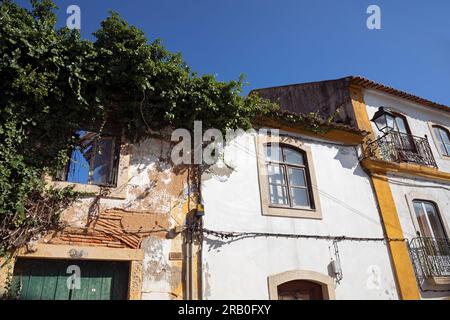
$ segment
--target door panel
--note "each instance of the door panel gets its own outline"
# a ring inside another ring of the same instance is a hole
[[[18,259],[15,264],[11,297],[26,300],[118,300],[127,298],[129,264],[125,262],[99,261],[57,260]],[[72,273],[67,273],[67,268],[72,265],[77,265],[80,269],[80,289],[74,288],[70,289],[67,282]]]
[[[311,281],[303,280],[293,280],[279,285],[277,289],[278,293],[279,300],[323,300],[322,285]]]

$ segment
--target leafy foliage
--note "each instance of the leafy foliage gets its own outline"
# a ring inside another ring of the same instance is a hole
[[[190,70],[180,55],[169,52],[159,40],[149,43],[142,31],[128,24],[114,12],[102,22],[99,30],[94,33],[96,38],[94,42],[81,39],[79,33],[65,28],[56,30],[55,4],[50,0],[32,0],[32,10],[27,10],[8,0],[0,0],[0,116],[0,252],[19,247],[35,235],[57,225],[59,212],[77,198],[71,189],[56,190],[48,189],[43,180],[44,173],[53,173],[67,161],[68,150],[78,143],[73,133],[79,128],[95,128],[101,130],[106,123],[112,123],[123,130],[126,138],[133,142],[149,137],[150,130],[160,130],[167,127],[193,129],[194,120],[203,121],[203,129],[216,128],[224,131],[229,128],[250,128],[255,115],[266,113],[274,109],[274,105],[256,96],[241,97],[243,78],[229,82],[218,81],[211,75],[198,76]]]

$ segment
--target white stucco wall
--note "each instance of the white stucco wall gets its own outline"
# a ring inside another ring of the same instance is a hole
[[[436,205],[440,214],[442,221],[448,232],[450,225],[450,184],[444,184],[420,179],[416,179],[390,175],[389,177],[391,189],[394,199],[402,228],[405,238],[412,239],[417,237],[416,232],[420,231],[415,218],[415,213],[410,206],[410,203],[413,199],[433,201]],[[422,299],[436,299],[448,297],[450,292],[450,286],[429,286],[425,284],[421,286],[425,290],[436,290],[441,292],[421,291]]]
[[[430,131],[429,123],[442,125],[450,129],[450,114],[437,109],[435,110],[429,107],[424,107],[414,103],[387,94],[372,90],[364,90],[364,98],[367,108],[369,119],[371,119],[379,107],[383,106],[402,113],[406,116],[412,135],[422,137],[427,136],[434,156],[437,164],[440,170],[446,172],[450,172],[450,158],[443,160],[433,139],[431,129]],[[383,134],[378,131],[374,123],[372,123],[372,130],[379,135]]]
[[[391,190],[394,198],[402,229],[405,238],[411,239],[417,237],[418,225],[414,225],[415,213],[411,211],[408,202],[407,195],[420,194],[421,200],[427,200],[434,201],[438,207],[444,224],[450,226],[450,184],[406,176],[389,175]],[[381,105],[403,113],[406,117],[412,134],[421,137],[427,136],[439,170],[446,172],[450,172],[450,158],[446,159],[440,156],[438,149],[432,136],[429,123],[439,124],[450,128],[450,114],[439,110],[433,110],[428,107],[424,107],[374,90],[365,90],[364,99],[367,106],[367,110],[370,120]],[[423,299],[432,298],[440,298],[448,296],[450,291],[444,292],[422,292],[421,293]],[[450,287],[438,287],[433,288],[439,290],[445,290],[450,289]],[[372,129],[380,135],[381,133],[377,130],[376,126],[372,123]]]
[[[266,216],[262,215],[255,148],[255,138],[248,133],[237,138],[233,141],[226,154],[235,154],[226,161],[234,166],[234,171],[214,167],[211,174],[205,174],[203,181],[203,193],[205,205],[204,227],[212,230],[266,232],[277,233],[331,235],[340,235],[360,237],[384,237],[376,204],[369,179],[360,166],[353,146],[338,146],[324,142],[301,139],[311,150],[315,168],[317,181],[314,191],[319,193],[323,219],[319,220]],[[268,299],[268,276],[292,270],[309,270],[329,275],[328,267],[331,260],[335,258],[333,244],[327,240],[271,238],[260,237],[237,240],[218,239],[208,236],[205,240],[203,251],[203,270],[204,290],[203,294],[205,299]],[[343,277],[339,284],[335,283],[336,299],[398,299],[387,247],[383,242],[354,242],[342,241],[338,245]]]

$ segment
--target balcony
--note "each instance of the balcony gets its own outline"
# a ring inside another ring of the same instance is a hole
[[[450,243],[449,239],[441,239],[420,237],[412,239],[409,243],[409,247],[410,253],[419,283],[423,283],[425,280],[428,284],[435,285],[450,285]]]
[[[403,163],[405,162],[428,166],[437,168],[437,166],[426,135],[424,138],[394,131],[390,131],[390,132],[381,137],[376,140],[369,140],[364,147],[364,151],[363,158],[378,159],[391,162]]]

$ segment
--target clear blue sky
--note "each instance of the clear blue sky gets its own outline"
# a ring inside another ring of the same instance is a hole
[[[337,78],[349,75],[359,75],[450,106],[450,0],[419,1],[415,0],[339,0],[167,0],[74,0],[66,1],[56,0],[60,25],[64,25],[67,17],[66,9],[69,4],[78,4],[81,9],[81,30],[83,37],[90,38],[110,9],[116,11],[131,24],[135,25],[144,31],[149,39],[161,38],[164,44],[172,51],[182,52],[184,58],[196,72],[217,74],[219,80],[234,80],[243,72],[250,84],[246,91],[256,88]],[[366,9],[371,4],[380,5],[382,15],[382,30],[370,30],[366,28]]]

